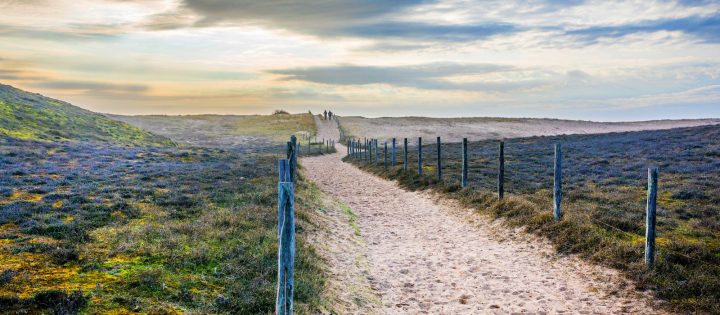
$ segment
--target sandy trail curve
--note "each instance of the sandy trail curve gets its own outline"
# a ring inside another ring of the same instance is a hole
[[[384,313],[474,314],[543,313],[603,314],[614,313],[633,313],[654,314],[663,313],[648,296],[636,294],[617,273],[607,269],[590,265],[571,257],[558,257],[547,243],[522,232],[508,230],[479,215],[474,215],[446,200],[424,193],[405,191],[394,183],[369,174],[341,161],[346,148],[338,145],[338,153],[301,159],[307,176],[325,192],[350,207],[356,215],[361,234],[366,244],[365,253],[369,266],[368,277],[376,292],[380,296]],[[318,138],[335,139],[339,136],[336,123],[318,120]]]

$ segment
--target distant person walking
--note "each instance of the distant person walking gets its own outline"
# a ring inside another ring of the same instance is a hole
[[[333,118],[333,113],[334,112],[330,111],[329,110],[328,115],[329,120],[332,120]]]
[[[324,120],[327,120],[328,118],[328,113],[326,109],[324,112]]]

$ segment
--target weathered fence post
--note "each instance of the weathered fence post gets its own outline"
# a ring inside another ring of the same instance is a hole
[[[384,167],[386,171],[388,168],[388,151],[387,142],[384,142]]]
[[[555,158],[554,181],[554,217],[556,221],[559,221],[562,217],[561,203],[562,197],[562,157],[561,144],[557,143],[555,146]]]
[[[406,138],[404,138],[404,144],[403,148],[404,152],[404,162],[403,167],[404,171],[407,171],[408,167],[408,139]]]
[[[361,160],[365,161],[367,156],[366,151],[367,153],[367,139],[365,138],[364,137],[363,142],[361,145]]]
[[[646,215],[646,231],[645,254],[645,262],[648,267],[652,267],[654,265],[655,251],[656,225],[656,208],[657,196],[658,174],[658,170],[656,167],[648,168],[648,185]]]
[[[438,136],[437,139],[437,175],[438,181],[442,181],[442,161],[441,142],[441,137]]]
[[[461,185],[462,187],[466,187],[468,183],[468,146],[467,138],[463,138],[462,145],[462,170]]]
[[[419,137],[418,140],[418,176],[422,176],[422,137]]]
[[[297,138],[294,134],[293,136],[292,134],[290,143],[292,149],[290,153],[292,153],[288,156],[290,167],[290,180],[293,184],[294,183],[296,182],[297,172],[297,156],[298,152],[297,148]]]
[[[396,165],[396,138],[393,138],[392,141],[392,167],[394,168]]]
[[[276,298],[276,314],[280,314],[284,315],[293,313],[294,273],[295,245],[294,195],[293,183],[289,182],[290,178],[289,169],[289,160],[282,158],[279,162],[279,173],[280,181],[278,184],[278,282]]]
[[[369,163],[371,163],[372,164],[374,159],[373,158],[373,150],[374,139],[369,139]]]
[[[504,141],[500,141],[499,148],[499,164],[498,181],[497,185],[498,189],[498,195],[499,199],[503,199],[504,195],[504,174],[505,168],[504,145]]]
[[[364,142],[365,149],[364,156],[364,160],[367,162],[371,161],[370,160],[370,149],[369,144],[370,140],[369,139],[365,139]]]
[[[379,159],[379,141],[378,139],[374,139],[375,155],[375,164],[377,164]]]

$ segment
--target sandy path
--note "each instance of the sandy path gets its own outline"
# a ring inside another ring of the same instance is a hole
[[[317,139],[334,139],[338,144],[339,142],[340,134],[337,122],[336,120],[326,120],[320,119],[318,115],[313,115],[316,124],[318,128]]]
[[[506,314],[514,312],[531,313],[662,313],[648,304],[649,299],[636,294],[628,285],[623,285],[620,277],[613,271],[586,264],[574,258],[557,257],[549,245],[522,232],[507,230],[478,215],[473,215],[448,201],[422,193],[405,191],[392,182],[371,175],[341,161],[345,147],[338,147],[339,153],[302,159],[308,177],[325,192],[349,206],[356,215],[361,235],[367,245],[364,249],[369,266],[368,277],[381,300],[385,313],[471,314],[482,313]],[[319,121],[319,137],[332,138],[335,134],[333,122]]]

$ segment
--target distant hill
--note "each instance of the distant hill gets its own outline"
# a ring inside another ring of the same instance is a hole
[[[0,137],[12,137],[16,138],[49,141],[77,141],[110,142],[122,144],[141,145],[173,145],[172,141],[165,137],[153,134],[123,122],[117,121],[100,114],[83,109],[62,101],[46,97],[39,94],[27,92],[7,85],[0,84]]]

